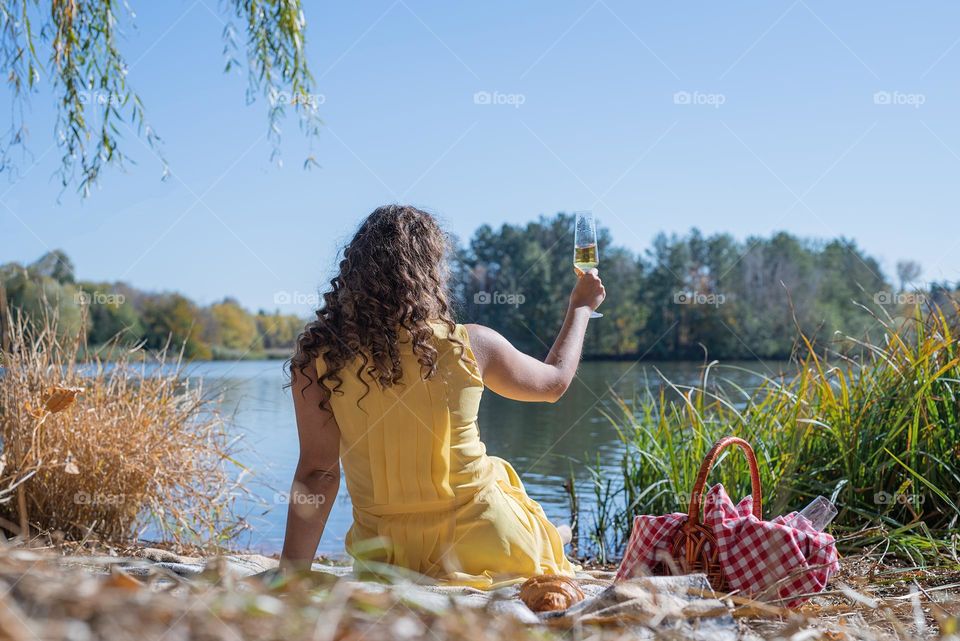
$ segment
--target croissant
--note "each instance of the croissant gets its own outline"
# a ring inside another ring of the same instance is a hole
[[[560,611],[568,608],[584,599],[584,594],[576,582],[568,577],[556,575],[541,575],[530,578],[520,586],[520,598],[533,612]]]

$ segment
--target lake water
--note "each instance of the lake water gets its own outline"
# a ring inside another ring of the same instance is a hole
[[[620,444],[615,429],[601,413],[601,408],[612,406],[612,391],[628,399],[648,386],[660,386],[655,367],[676,384],[695,384],[700,377],[700,364],[679,363],[584,362],[567,394],[555,404],[513,402],[486,391],[480,409],[479,428],[489,454],[508,459],[519,473],[531,497],[539,502],[554,522],[569,522],[568,502],[561,483],[570,475],[571,463],[585,481],[583,461],[608,461],[613,470],[619,463]],[[189,375],[203,377],[205,388],[222,395],[222,409],[231,421],[231,431],[243,437],[239,460],[250,469],[252,498],[239,500],[239,508],[252,528],[236,544],[269,553],[278,552],[282,544],[286,511],[283,498],[288,490],[299,453],[290,391],[283,389],[282,361],[199,362],[188,369]],[[319,553],[335,556],[344,556],[343,541],[351,522],[351,508],[344,483],[319,546]],[[748,388],[759,380],[756,374],[724,368],[724,376]],[[770,376],[781,372],[781,364],[738,363],[748,370]],[[588,512],[590,492],[580,491],[581,509]]]

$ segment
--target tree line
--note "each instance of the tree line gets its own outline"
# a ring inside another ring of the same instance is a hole
[[[703,359],[704,355],[725,359],[784,359],[791,355],[800,331],[814,339],[833,341],[838,336],[864,337],[879,326],[871,313],[902,314],[917,304],[952,309],[946,299],[957,296],[957,286],[944,283],[913,289],[922,272],[912,260],[897,263],[897,284],[887,281],[878,262],[849,239],[808,240],[784,232],[738,240],[726,233],[705,236],[695,228],[684,235],[657,234],[648,250],[639,255],[615,244],[608,229],[599,228],[600,273],[608,290],[601,319],[592,320],[585,347],[587,358]],[[29,315],[41,314],[45,304],[56,306],[62,331],[75,335],[84,321],[88,345],[103,345],[118,334],[156,351],[169,344],[194,359],[288,356],[307,319],[296,315],[265,311],[249,312],[231,297],[204,307],[178,293],[147,293],[124,283],[107,283],[76,280],[71,259],[62,251],[52,251],[29,265],[0,264],[0,313],[4,307],[4,292],[10,309]],[[519,348],[534,355],[545,355],[562,321],[573,282],[573,216],[562,213],[520,225],[480,226],[465,245],[456,244],[451,281],[459,321],[483,323],[497,329]]]
[[[885,278],[878,262],[849,239],[806,240],[781,231],[769,237],[752,237],[739,241],[726,232],[707,236],[694,228],[685,235],[658,234],[642,256],[614,244],[608,230],[599,229],[600,273],[607,290],[602,319],[591,320],[585,348],[586,356],[606,358],[702,359],[705,355],[725,359],[782,359],[791,356],[800,330],[809,337],[832,342],[839,335],[859,338],[879,327],[873,313],[902,313],[916,304],[949,307],[945,301],[957,293],[957,285],[937,284],[922,290],[910,288],[922,273],[913,261],[898,262],[896,286]],[[563,213],[521,225],[481,226],[457,255],[454,286],[465,319],[495,327],[523,351],[544,355],[561,324],[575,276],[572,268],[574,216]]]
[[[29,265],[10,263],[0,266],[0,313],[4,313],[4,296],[10,309],[30,317],[38,317],[51,307],[56,311],[60,332],[69,337],[84,331],[88,345],[94,348],[106,344],[117,337],[125,343],[140,343],[149,350],[182,349],[187,358],[202,360],[269,357],[287,357],[305,321],[299,316],[261,310],[252,314],[230,297],[209,306],[201,306],[179,293],[156,293],[144,292],[124,283],[110,283],[76,280],[72,260],[60,250],[47,253]]]

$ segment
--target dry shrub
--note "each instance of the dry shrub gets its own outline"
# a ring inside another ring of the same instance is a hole
[[[31,527],[77,539],[92,535],[106,541],[126,541],[145,532],[176,543],[219,543],[236,533],[232,496],[236,488],[232,478],[237,467],[231,456],[231,443],[215,399],[205,395],[200,385],[184,376],[181,358],[147,354],[138,348],[126,349],[116,340],[104,358],[95,357],[82,363],[79,356],[85,349],[81,337],[59,337],[55,313],[40,319],[8,318],[7,344],[0,353],[0,432],[3,452],[0,458],[0,514],[7,518],[4,527],[14,530],[28,518]]]

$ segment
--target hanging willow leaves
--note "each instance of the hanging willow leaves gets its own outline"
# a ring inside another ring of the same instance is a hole
[[[128,2],[113,0],[5,0],[0,3],[0,58],[14,102],[8,130],[0,139],[0,173],[14,174],[27,159],[28,98],[47,80],[55,98],[57,113],[54,144],[60,149],[62,158],[58,174],[64,188],[74,184],[85,197],[107,164],[121,166],[130,159],[120,146],[127,132],[141,137],[156,152],[168,174],[159,136],[147,121],[145,106],[131,84],[130,66],[119,48],[124,26],[131,26],[136,16]],[[304,52],[306,22],[299,0],[228,0],[224,35],[227,72],[241,64],[238,58],[243,50],[248,70],[247,102],[263,97],[267,102],[268,136],[273,148],[272,159],[279,161],[280,124],[290,106],[299,117],[301,130],[312,138],[321,124],[317,114],[322,98],[313,92],[313,83]],[[246,42],[242,45],[232,19],[242,23]]]

